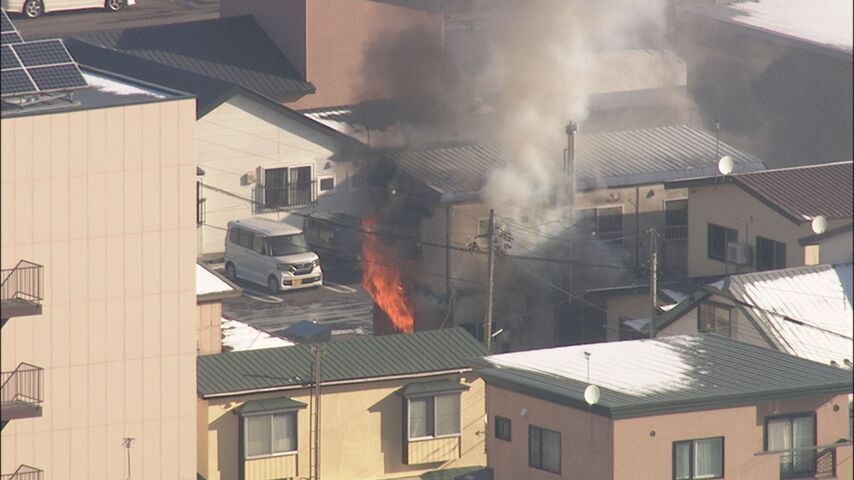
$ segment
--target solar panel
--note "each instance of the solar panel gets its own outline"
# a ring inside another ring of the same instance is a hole
[[[0,15],[0,27],[0,32],[15,32],[17,31],[14,25],[11,21],[6,12],[5,9],[1,10],[3,15]]]
[[[27,70],[40,91],[59,90],[84,87],[88,85],[87,84],[76,64],[65,64],[42,67],[32,67]]]
[[[21,69],[12,69],[0,71],[0,95],[4,96],[11,95],[18,95],[35,92],[36,88],[32,81],[27,74],[25,70]]]
[[[7,45],[3,45],[0,49],[0,64],[2,64],[2,69],[4,70],[8,69],[21,68],[22,66],[20,62],[14,54],[11,48]]]
[[[11,46],[25,67],[60,64],[73,62],[72,58],[62,42],[57,39],[19,43]]]
[[[24,42],[22,38],[17,32],[2,32],[2,38],[0,42],[3,45],[18,43]]]

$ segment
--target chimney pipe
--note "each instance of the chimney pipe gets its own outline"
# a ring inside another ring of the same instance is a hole
[[[564,206],[570,218],[574,217],[574,211],[573,207],[576,188],[575,148],[577,125],[575,122],[571,121],[566,125],[567,143],[567,147],[564,158],[564,167],[563,171],[564,177],[564,186],[563,190],[564,196]]]

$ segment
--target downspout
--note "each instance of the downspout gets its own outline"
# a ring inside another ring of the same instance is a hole
[[[446,208],[445,241],[445,284],[448,313],[447,317],[449,320],[451,325],[455,327],[455,322],[453,314],[453,310],[451,262],[451,234],[452,216],[453,204],[449,204]]]
[[[640,238],[639,215],[639,186],[636,186],[636,193],[635,206],[636,210],[635,215],[636,224],[635,251],[635,266],[637,270],[639,267],[639,248]]]

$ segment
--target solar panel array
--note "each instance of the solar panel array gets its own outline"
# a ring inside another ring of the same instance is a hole
[[[2,10],[2,14],[0,17],[0,22],[2,26],[0,33],[2,36],[2,44],[21,43],[23,40],[16,28],[9,18],[5,10]]]
[[[3,43],[0,47],[2,68],[0,82],[0,97],[26,96],[75,90],[87,86],[80,70],[61,40],[56,39],[27,42],[21,41],[17,31],[4,10],[2,14],[2,25]],[[17,35],[18,42],[6,42],[7,35]]]

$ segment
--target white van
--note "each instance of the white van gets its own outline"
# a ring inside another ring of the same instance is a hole
[[[2,7],[8,12],[19,12],[27,18],[36,18],[47,12],[70,10],[96,8],[104,8],[110,11],[118,11],[127,6],[135,5],[135,0],[2,0]]]
[[[233,280],[239,278],[266,286],[271,293],[287,290],[323,285],[323,278],[318,256],[309,249],[302,230],[284,223],[264,218],[250,218],[242,220],[229,222],[225,243],[225,265],[226,275]]]

